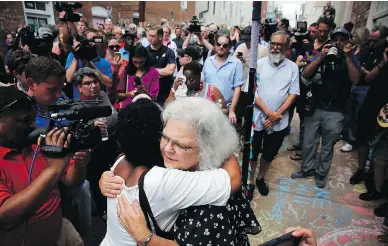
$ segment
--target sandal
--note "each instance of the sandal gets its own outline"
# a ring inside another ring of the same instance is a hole
[[[296,155],[290,156],[290,159],[294,161],[298,161],[302,160],[302,158],[301,154],[297,153],[294,154]]]
[[[300,146],[292,145],[292,146],[287,148],[287,151],[297,151],[301,150],[301,147]]]

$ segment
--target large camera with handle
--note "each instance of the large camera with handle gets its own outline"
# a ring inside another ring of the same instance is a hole
[[[66,13],[64,17],[59,20],[63,21],[76,22],[80,21],[81,17],[79,14],[75,13],[74,14],[74,10],[81,8],[82,8],[83,5],[81,3],[77,2],[67,2],[55,1],[54,4],[55,9],[59,12],[65,11]]]
[[[50,126],[47,128],[39,128],[30,133],[28,140],[32,143],[36,143],[40,137],[41,139],[41,152],[46,156],[52,158],[60,158],[70,153],[74,153],[78,151],[93,149],[101,143],[101,131],[99,127],[94,125],[94,119],[102,117],[107,117],[112,115],[112,108],[109,106],[93,106],[101,102],[97,101],[81,101],[65,100],[57,104],[49,106],[49,111],[53,113],[48,116],[39,115],[41,117],[50,119]],[[44,139],[47,133],[54,127],[61,128],[67,127],[69,129],[68,134],[72,135],[70,146],[70,148],[65,148],[57,146],[46,145]]]

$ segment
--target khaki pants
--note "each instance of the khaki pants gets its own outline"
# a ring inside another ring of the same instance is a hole
[[[70,221],[65,218],[63,218],[62,222],[62,226],[57,242],[54,246],[84,246],[83,240]]]

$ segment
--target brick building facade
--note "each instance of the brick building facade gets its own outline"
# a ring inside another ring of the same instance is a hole
[[[353,4],[353,6],[351,16],[351,20],[350,20],[354,25],[354,30],[361,27],[366,27],[370,9],[371,5],[371,2],[369,1],[355,1]]]
[[[18,26],[27,24],[35,26],[36,30],[40,25],[47,24],[54,24],[59,21],[56,17],[59,13],[54,10],[52,2],[48,1],[44,2],[23,1],[0,1],[0,55],[4,56],[7,51],[5,44],[6,33],[17,30]],[[104,18],[111,18],[114,24],[118,23],[127,25],[133,21],[133,14],[139,12],[139,1],[82,1],[83,7],[76,11],[83,15],[89,22],[92,27],[104,22]],[[160,18],[167,18],[171,24],[179,23],[183,21],[188,22],[195,13],[195,1],[162,1],[158,2],[152,1],[147,1],[145,5],[145,24],[160,24]],[[182,7],[183,3],[184,9]]]

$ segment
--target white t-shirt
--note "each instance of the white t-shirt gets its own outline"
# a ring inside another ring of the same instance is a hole
[[[153,167],[146,175],[144,181],[144,189],[154,216],[156,221],[161,229],[168,232],[174,224],[179,214],[179,210],[192,206],[208,205],[225,206],[230,196],[231,189],[230,178],[229,174],[223,169],[217,169],[209,171],[198,171],[194,172],[184,171],[169,168]],[[106,235],[100,246],[136,246],[136,242],[120,223],[117,217],[117,199],[107,198],[107,230]],[[135,199],[139,200],[139,186],[128,187],[124,185],[122,192],[131,204]],[[118,164],[125,156],[121,156],[111,168],[112,172]]]

